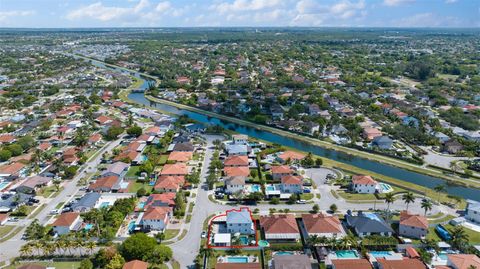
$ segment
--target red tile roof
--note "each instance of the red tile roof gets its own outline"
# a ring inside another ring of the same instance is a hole
[[[110,189],[118,182],[119,177],[117,176],[106,176],[108,177],[103,177],[99,178],[93,183],[89,185],[88,189],[91,190],[96,190],[101,188],[105,188]]]
[[[0,167],[0,173],[3,174],[8,174],[13,175],[19,173],[25,166],[25,165],[19,162],[13,162],[13,163]]]
[[[317,214],[303,214],[302,217],[305,227],[308,233],[313,233],[311,234],[320,233],[342,233],[343,229],[340,221],[337,216],[329,216],[322,213]]]
[[[291,185],[301,185],[303,181],[301,176],[287,175],[288,176],[284,176],[281,178],[281,182],[282,184]]]
[[[417,259],[412,259],[406,258],[402,260],[387,260],[383,258],[377,258],[377,262],[382,265],[382,268],[385,269],[427,269],[427,268],[423,262]]]
[[[182,152],[174,151],[169,154],[168,160],[170,161],[183,162],[187,162],[192,158],[193,154],[192,152]]]
[[[248,156],[244,155],[237,155],[235,156],[230,156],[225,159],[224,164],[226,166],[247,166],[249,165]]]
[[[333,266],[334,264],[335,269],[371,269],[373,268],[369,261],[365,259],[335,259],[337,260],[332,260]]]
[[[299,230],[294,214],[285,214],[283,215],[261,216],[260,219],[260,225],[263,227],[266,234],[284,234],[291,233],[298,234]]]
[[[165,164],[161,172],[161,175],[187,175],[188,173],[188,168],[186,164],[184,163],[177,163],[175,164]]]
[[[478,256],[471,254],[451,254],[453,255],[448,255],[448,258],[450,262],[454,265],[456,269],[468,269],[472,266],[475,268],[480,268],[480,259]]]
[[[250,175],[250,171],[248,167],[243,166],[241,167],[225,167],[224,169],[224,173],[229,177],[242,176],[247,177]]]
[[[77,218],[78,218],[80,214],[76,212],[66,212],[68,213],[63,213],[60,215],[58,217],[52,224],[52,226],[71,226]]]
[[[157,180],[155,185],[154,188],[155,190],[160,189],[177,189],[182,185],[185,183],[185,177],[183,176],[160,176]]]
[[[377,180],[376,182],[371,176],[365,175],[354,175],[352,178],[352,182],[353,184],[366,185],[373,185],[377,184]]]
[[[123,265],[122,269],[146,269],[148,268],[148,264],[149,263],[138,260],[133,260],[129,262],[128,262]]]
[[[406,211],[402,211],[400,214],[400,225],[410,226],[419,228],[428,229],[429,225],[428,226],[428,221],[426,217],[416,214],[412,214]]]
[[[14,141],[15,141],[15,136],[14,136],[10,134],[6,134],[4,135],[0,135],[0,143],[10,143]]]
[[[289,166],[285,165],[281,165],[279,166],[272,166],[271,168],[272,174],[289,174],[293,172],[291,168]]]
[[[215,265],[215,269],[260,269],[261,267],[259,263],[218,263]]]
[[[298,152],[292,151],[286,151],[279,155],[279,157],[283,160],[287,160],[289,159],[293,161],[294,160],[301,160],[305,158],[306,156],[307,155]]]
[[[166,219],[168,215],[172,210],[170,207],[149,207],[144,213],[144,214],[142,219],[147,220],[164,220]]]

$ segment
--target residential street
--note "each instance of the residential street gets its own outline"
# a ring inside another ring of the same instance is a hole
[[[36,217],[40,222],[42,224],[46,224],[50,219],[49,213],[61,202],[66,202],[78,192],[79,188],[77,185],[78,181],[89,173],[93,172],[100,163],[103,153],[111,150],[120,144],[123,136],[118,139],[118,140],[108,143],[101,149],[99,153],[93,156],[93,158],[85,163],[74,178],[63,184],[63,191],[54,198],[51,199]],[[19,251],[22,245],[27,242],[21,239],[25,229],[33,220],[28,218],[16,223],[24,228],[12,238],[0,244],[0,261],[6,261],[19,255]]]

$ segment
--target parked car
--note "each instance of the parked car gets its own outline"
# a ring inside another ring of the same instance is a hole
[[[201,238],[206,238],[207,234],[206,231],[202,231],[201,236]]]
[[[300,204],[305,204],[306,202],[307,201],[302,199],[300,200],[299,200],[295,203]]]

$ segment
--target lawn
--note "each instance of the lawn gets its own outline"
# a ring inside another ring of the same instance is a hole
[[[314,194],[312,193],[303,193],[300,195],[300,199],[304,200],[308,200],[307,201],[312,199],[314,198]]]
[[[14,269],[18,267],[20,265],[32,264],[36,264],[45,266],[49,267],[53,267],[57,269],[65,269],[80,268],[80,262],[44,262],[28,263],[24,262],[26,263],[19,263],[5,268],[12,269]]]
[[[46,198],[47,198],[58,190],[57,189],[53,184],[52,186],[48,186],[41,189],[37,192],[37,195],[40,195]],[[60,187],[60,191],[59,192],[61,191],[62,187]]]
[[[15,227],[13,226],[7,225],[5,226],[0,226],[0,238],[4,237],[7,234]]]
[[[181,231],[178,229],[167,229],[167,231],[166,229],[164,233],[165,237],[164,240],[168,240],[173,238],[178,235],[178,233]]]
[[[135,193],[140,189],[143,187],[148,191],[146,192],[151,192],[153,188],[154,187],[150,186],[146,183],[136,181],[134,182],[130,182],[129,186],[128,187],[128,191],[131,193]]]
[[[161,155],[158,162],[158,165],[163,165],[167,163],[168,157],[170,155]]]
[[[463,227],[469,239],[469,243],[473,245],[478,244],[480,243],[480,233],[477,232],[473,230]],[[439,241],[443,241],[438,235],[435,231],[435,227],[431,227],[429,228],[429,232],[427,235],[427,239],[433,239]],[[448,225],[443,225],[446,229],[450,231],[452,230],[454,226],[447,224]]]
[[[139,172],[140,166],[130,166],[129,170],[127,172],[126,176],[127,178],[134,177],[138,176],[139,174]]]
[[[353,200],[357,201],[366,200],[377,200],[376,196],[373,194],[365,194],[353,193],[349,193],[342,191],[337,191],[337,194],[346,200]]]

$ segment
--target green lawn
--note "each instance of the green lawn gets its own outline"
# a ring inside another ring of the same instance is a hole
[[[151,192],[153,188],[154,187],[150,186],[146,183],[135,181],[137,182],[130,182],[129,186],[128,187],[128,191],[132,193],[136,193],[140,188],[144,187],[147,191],[147,192]]]
[[[75,268],[73,269],[80,268],[80,262],[37,262],[35,263],[18,263],[14,265],[7,267],[6,268],[10,269],[14,269],[18,267],[20,266],[18,265],[32,264],[36,264],[45,266],[50,267],[54,267],[57,269],[70,269]]]
[[[353,200],[357,201],[366,200],[377,200],[376,196],[373,194],[367,194],[351,193],[347,193],[343,191],[337,191],[337,194],[346,200]]]
[[[165,234],[165,239],[163,240],[168,240],[173,238],[179,234],[180,230],[178,229],[167,229],[166,231],[165,229],[164,236]]]
[[[4,237],[7,234],[16,226],[4,225],[6,226],[0,226],[0,238]]]
[[[129,170],[127,172],[126,177],[134,177],[138,176],[139,172],[140,166],[130,166]]]
[[[300,199],[307,200],[307,201],[312,199],[314,198],[314,194],[312,193],[303,193],[300,195]]]
[[[43,188],[38,191],[37,190],[37,195],[40,195],[46,198],[47,198],[58,190],[56,188],[53,184],[52,186],[48,186]],[[60,187],[60,191],[59,192],[61,191],[62,187]]]
[[[478,244],[480,243],[480,233],[477,232],[464,227],[464,229],[469,239],[469,243],[473,245]],[[427,235],[427,239],[432,239],[440,241],[443,241],[438,235],[435,231],[435,227],[431,227],[429,228],[429,232]],[[453,229],[453,226],[449,224],[443,226],[450,231]]]

